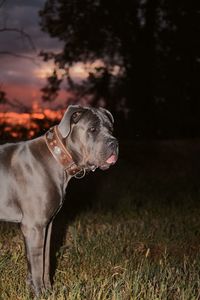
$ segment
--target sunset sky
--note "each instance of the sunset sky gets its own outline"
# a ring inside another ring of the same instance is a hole
[[[45,33],[40,30],[38,11],[43,8],[44,0],[33,0],[29,1],[25,0],[6,0],[0,10],[0,28],[14,28],[21,29],[28,33],[33,41],[36,49],[34,50],[28,41],[20,36],[20,34],[9,31],[0,31],[0,88],[6,91],[7,94],[10,99],[16,98],[29,105],[34,101],[40,102],[41,95],[40,90],[46,83],[45,77],[50,74],[53,67],[53,63],[49,62],[44,63],[38,54],[41,50],[47,50],[58,51],[62,46],[60,42],[56,39],[52,39]],[[79,63],[73,70],[74,77],[81,78],[86,76],[82,67]],[[17,55],[21,55],[31,57],[32,60],[14,56]],[[63,91],[60,96],[61,99],[66,100],[66,93]],[[3,54],[8,52],[16,55]]]

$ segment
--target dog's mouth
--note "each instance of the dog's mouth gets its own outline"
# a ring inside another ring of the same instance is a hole
[[[112,153],[106,160],[106,161],[101,164],[97,165],[93,164],[95,165],[92,164],[87,166],[87,171],[93,171],[93,172],[98,168],[100,168],[102,170],[107,170],[110,166],[115,164],[118,158],[118,155],[116,153]]]
[[[112,165],[116,163],[117,159],[117,155],[116,154],[112,154],[106,161],[107,164]]]
[[[116,153],[112,153],[103,164],[98,167],[102,170],[105,170],[109,168],[110,166],[115,164],[118,158],[118,155]]]

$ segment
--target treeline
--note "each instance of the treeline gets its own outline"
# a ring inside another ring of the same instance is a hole
[[[177,137],[200,136],[200,103],[199,99],[200,89],[199,79],[200,75],[200,5],[199,1],[149,0],[108,0],[85,0],[79,1],[47,0],[40,14],[41,20],[41,28],[53,38],[57,38],[63,42],[63,49],[56,53],[41,52],[45,60],[54,59],[57,67],[65,71],[61,81],[56,72],[49,79],[44,90],[44,99],[53,101],[54,97],[59,89],[61,82],[65,82],[67,89],[72,91],[74,95],[74,102],[81,98],[88,99],[94,105],[105,103],[108,108],[112,110],[118,119],[118,131],[123,135],[147,137]],[[70,73],[71,66],[78,62],[88,63],[99,60],[104,63],[90,71],[87,80],[75,82]]]

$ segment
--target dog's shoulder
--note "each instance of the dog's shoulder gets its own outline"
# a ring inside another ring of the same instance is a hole
[[[40,139],[41,138],[37,138],[32,140],[27,141],[23,141],[14,143],[8,143],[1,145],[0,146],[0,163],[1,161],[4,165],[8,165],[7,164],[11,167],[19,162],[22,163],[22,162],[28,160],[26,159],[32,155],[31,146],[38,143]]]
[[[7,143],[0,146],[0,163],[4,165],[11,164],[12,157],[13,157],[18,150],[22,147],[23,142],[18,142],[20,143]]]

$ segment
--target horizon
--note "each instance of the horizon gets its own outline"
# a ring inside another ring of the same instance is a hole
[[[42,100],[42,95],[41,88],[45,87],[47,77],[52,74],[55,67],[54,63],[52,61],[44,62],[42,58],[38,55],[42,51],[48,51],[59,52],[62,48],[62,44],[58,39],[49,37],[47,33],[41,32],[39,24],[39,17],[38,13],[40,9],[42,9],[45,0],[29,2],[21,0],[17,3],[13,0],[11,0],[3,3],[3,4],[0,8],[0,16],[2,17],[0,23],[0,28],[13,28],[24,32],[29,35],[30,41],[19,34],[21,33],[7,30],[0,32],[0,41],[1,45],[0,54],[0,64],[1,68],[0,79],[0,89],[6,92],[6,94],[9,100],[17,99],[24,104],[29,107],[36,101],[45,106],[45,104]],[[88,74],[83,65],[76,63],[71,71],[75,80],[80,81],[86,78]],[[48,107],[55,107],[63,102],[66,103],[68,98],[68,92],[63,82],[58,96],[54,103],[48,102]],[[7,109],[10,111],[15,109],[7,105],[1,105],[0,109]]]

